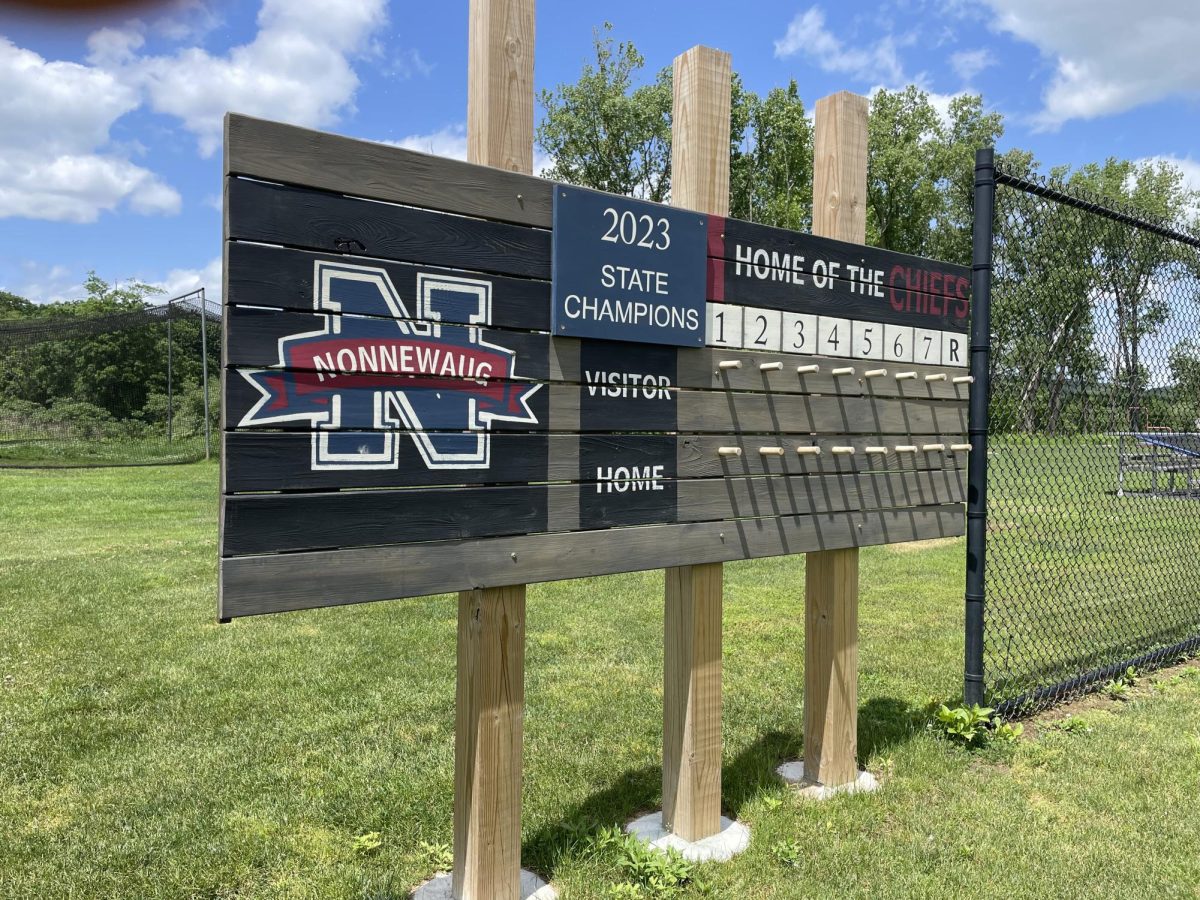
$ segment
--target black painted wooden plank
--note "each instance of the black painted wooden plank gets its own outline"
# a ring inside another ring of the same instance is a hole
[[[678,479],[748,475],[788,475],[965,468],[967,455],[948,448],[966,443],[964,435],[907,435],[898,440],[896,436],[840,435],[816,438],[806,434],[781,436],[596,434],[590,435],[497,433],[491,437],[491,460],[488,469],[428,469],[411,440],[400,441],[394,467],[378,468],[312,469],[314,433],[243,431],[222,433],[227,473],[223,491],[232,493],[353,488],[398,488],[418,486],[582,481],[581,459],[612,458],[627,466],[640,468],[662,462],[662,441],[669,441]],[[896,453],[897,444],[920,447],[939,443],[947,448],[942,451]],[[802,455],[794,451],[797,446],[818,446],[820,455]],[[721,456],[718,449],[730,446],[743,450],[739,456]],[[764,455],[761,449],[784,448],[783,455]],[[834,448],[853,447],[854,454],[834,453]],[[365,442],[376,438],[375,432],[358,433]],[[356,432],[346,432],[346,439],[353,442]],[[875,452],[881,445],[887,452]]]
[[[220,560],[220,617],[233,617],[418,596],[475,588],[550,581],[656,568],[668,560],[677,565],[732,561],[804,552],[963,535],[966,522],[961,504],[905,510],[750,519],[485,539],[386,546],[372,548],[244,557]]]
[[[303,311],[314,310],[314,271],[317,263],[349,263],[384,270],[403,302],[416,304],[418,274],[458,277],[480,277],[468,272],[414,263],[397,263],[363,257],[318,253],[281,247],[234,242],[228,245],[226,274],[228,287],[224,297],[226,305],[245,305]],[[548,332],[551,324],[549,282],[488,274],[492,293],[491,326]],[[376,315],[370,306],[345,304],[342,312],[360,315]]]
[[[937,505],[963,501],[962,471],[700,479],[662,486],[643,479],[644,489],[616,493],[611,481],[582,485],[527,485],[288,494],[240,494],[221,498],[225,509],[222,556],[536,533],[547,530],[547,508],[555,494],[580,493],[582,530],[634,524],[655,524]]]
[[[492,326],[548,332],[550,325],[551,288],[547,281],[468,272],[415,263],[393,262],[362,256],[328,254],[282,247],[234,242],[228,246],[229,287],[224,296],[226,304],[257,306],[304,311],[313,309],[313,275],[316,262],[346,263],[384,270],[405,302],[415,301],[418,272],[441,276],[486,278],[492,282]],[[898,311],[891,306],[891,291],[883,300],[857,294],[851,282],[836,278],[827,289],[776,280],[761,282],[732,276],[726,268],[723,292],[709,290],[709,299],[720,298],[729,303],[812,314],[822,314],[960,331],[963,323],[913,311]],[[915,295],[898,301],[915,309],[928,307],[928,297]],[[361,315],[375,315],[369,308],[347,306],[343,311]],[[710,283],[713,267],[710,259]]]
[[[225,173],[306,186],[341,193],[529,225],[550,227],[553,183],[525,175],[236,114],[226,117],[226,148]]]
[[[719,434],[748,433],[879,434],[962,434],[966,427],[966,405],[960,401],[800,395],[671,390],[669,402],[641,398],[591,398],[588,424],[578,424],[584,389],[576,385],[494,381],[485,386],[473,385],[491,409],[513,412],[514,418],[493,420],[491,431],[572,431],[609,432],[676,431]],[[475,396],[474,390],[452,391],[434,379],[410,379],[400,382],[404,390],[386,390],[384,375],[369,383],[339,383],[336,393],[340,397],[341,415],[335,430],[370,431],[457,431],[471,427],[469,404]],[[324,394],[313,373],[235,369],[227,373],[223,411],[225,428],[308,430],[329,414],[330,404],[315,405]],[[375,395],[386,393],[395,428],[381,429],[375,427]],[[391,397],[404,396],[418,412],[416,421],[404,419]],[[566,426],[549,418],[549,407],[574,412]],[[519,416],[518,399],[524,395],[535,422]],[[273,408],[274,398],[286,395],[293,399],[288,409]],[[268,399],[246,379],[246,374],[268,388]]]
[[[548,480],[550,447],[558,454],[568,453],[571,463],[576,463],[573,438],[535,434],[495,433],[491,438],[491,453],[488,468],[431,469],[425,463],[414,442],[407,435],[397,442],[394,462],[386,466],[345,467],[340,469],[313,469],[314,440],[319,440],[321,435],[304,432],[244,432],[224,432],[222,436],[227,471],[224,492],[257,492],[379,487],[394,488],[445,485],[529,483]],[[369,432],[345,432],[344,437],[352,445],[357,440],[370,444],[379,434]]]
[[[516,352],[515,377],[575,383],[591,382],[596,373],[618,373],[640,379],[653,372],[670,377],[667,384],[686,388],[776,393],[857,395],[968,400],[969,385],[955,384],[951,378],[963,374],[961,369],[905,363],[894,363],[718,348],[674,348],[604,341],[580,341],[504,329],[483,329],[480,336],[485,342]],[[228,307],[226,315],[227,340],[224,347],[227,365],[260,368],[281,368],[279,338],[327,330],[326,315],[245,307]],[[344,333],[373,338],[400,334],[396,320],[329,314],[331,322],[349,322],[348,327],[332,326]],[[445,324],[442,332],[448,345],[462,344],[471,337],[464,327]],[[850,365],[858,369],[853,377],[831,375],[834,369]],[[310,358],[292,360],[291,369],[312,370]],[[885,375],[868,379],[864,372],[887,365]],[[819,365],[817,373],[796,374],[798,366]],[[761,365],[782,362],[783,370],[762,370]],[[721,361],[739,362],[738,368],[721,368]],[[908,372],[916,377],[897,381],[896,374]],[[925,375],[942,375],[942,380],[925,381]],[[547,363],[547,346],[553,354]]]
[[[550,275],[550,232],[478,219],[442,214],[391,204],[379,203],[297,188],[233,178],[228,184],[226,215],[229,239],[271,243],[317,251],[353,254],[439,266],[467,267],[473,271],[549,279]]]
[[[860,282],[864,280],[851,267],[882,270],[886,273],[898,266],[926,276],[926,284],[921,291],[958,297],[958,278],[970,279],[970,267],[947,262],[934,260],[862,244],[853,243],[736,219],[710,216],[708,256],[744,265],[767,265],[811,275],[831,275],[828,264],[837,263],[838,277]],[[947,288],[939,279],[927,280],[932,275],[950,275],[952,282]]]
[[[221,536],[223,556],[292,550],[332,548],[544,532],[547,527],[547,486],[518,485],[469,488],[416,489],[401,491],[356,491],[310,494],[237,495],[222,498],[225,525]]]
[[[425,374],[412,351],[470,351],[499,365],[509,353],[514,354],[512,377],[518,380],[549,380],[549,335],[437,323],[438,335],[431,335],[430,322],[413,318],[399,319],[292,312],[230,306],[225,312],[228,324],[227,366],[252,368],[287,368],[300,371],[313,371],[319,359],[331,360],[337,366],[337,351],[361,345],[376,348],[367,358],[379,361],[379,350],[384,346],[396,355],[397,366],[386,370],[395,373]],[[361,358],[352,354],[337,371],[343,376],[358,372]],[[282,349],[279,340],[300,335],[315,335],[304,340],[290,341]],[[491,371],[488,377],[506,377],[503,371]],[[402,355],[398,351],[407,348],[409,352]]]

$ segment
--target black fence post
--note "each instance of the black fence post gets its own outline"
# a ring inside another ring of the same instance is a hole
[[[970,372],[973,379],[970,395],[968,431],[971,449],[968,465],[967,562],[965,601],[965,642],[964,699],[967,704],[984,703],[985,553],[987,518],[988,414],[989,396],[991,275],[995,186],[994,149],[977,150],[975,168],[972,272],[972,308],[970,342]]]

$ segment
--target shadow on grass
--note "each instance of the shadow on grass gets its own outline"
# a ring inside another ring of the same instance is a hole
[[[639,814],[660,808],[662,798],[661,769],[658,765],[625,771],[606,787],[592,794],[557,821],[545,824],[523,840],[522,859],[525,865],[551,878],[560,860],[578,851],[583,841],[602,827],[622,826]],[[737,819],[743,807],[757,796],[772,790],[779,784],[775,771],[779,763],[801,757],[803,740],[797,734],[774,730],[763,734],[722,766],[722,813]],[[921,711],[896,698],[876,696],[860,706],[858,716],[860,762],[909,741],[921,726]]]

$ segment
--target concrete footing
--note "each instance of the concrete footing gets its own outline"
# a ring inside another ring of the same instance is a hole
[[[844,785],[828,786],[808,780],[805,775],[804,761],[792,761],[780,765],[775,771],[788,784],[798,786],[800,795],[814,799],[825,799],[840,794],[868,793],[878,790],[881,785],[874,775],[864,770],[860,770],[855,781]]]
[[[625,826],[625,831],[649,845],[665,852],[669,849],[675,849],[686,859],[693,862],[726,861],[745,850],[749,844],[750,832],[747,826],[722,816],[720,820],[720,832],[695,842],[688,841],[664,829],[661,810],[636,819]]]
[[[452,879],[450,873],[441,873],[413,891],[410,900],[453,900]],[[521,870],[521,900],[557,900],[558,892],[551,886],[537,875],[527,870]]]

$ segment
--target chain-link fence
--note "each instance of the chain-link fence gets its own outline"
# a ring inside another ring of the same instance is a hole
[[[1139,667],[1168,662],[1200,644],[1200,238],[1072,187],[1018,175],[997,163],[991,184],[991,151],[984,151],[977,167],[973,373],[980,402],[972,409],[973,462],[968,547],[967,700],[987,702],[1009,713],[1045,706]]]
[[[144,465],[195,461],[214,452],[213,435],[217,433],[214,395],[220,368],[220,305],[208,302],[202,289],[161,304],[91,316],[65,307],[37,317],[0,321],[0,467]]]

